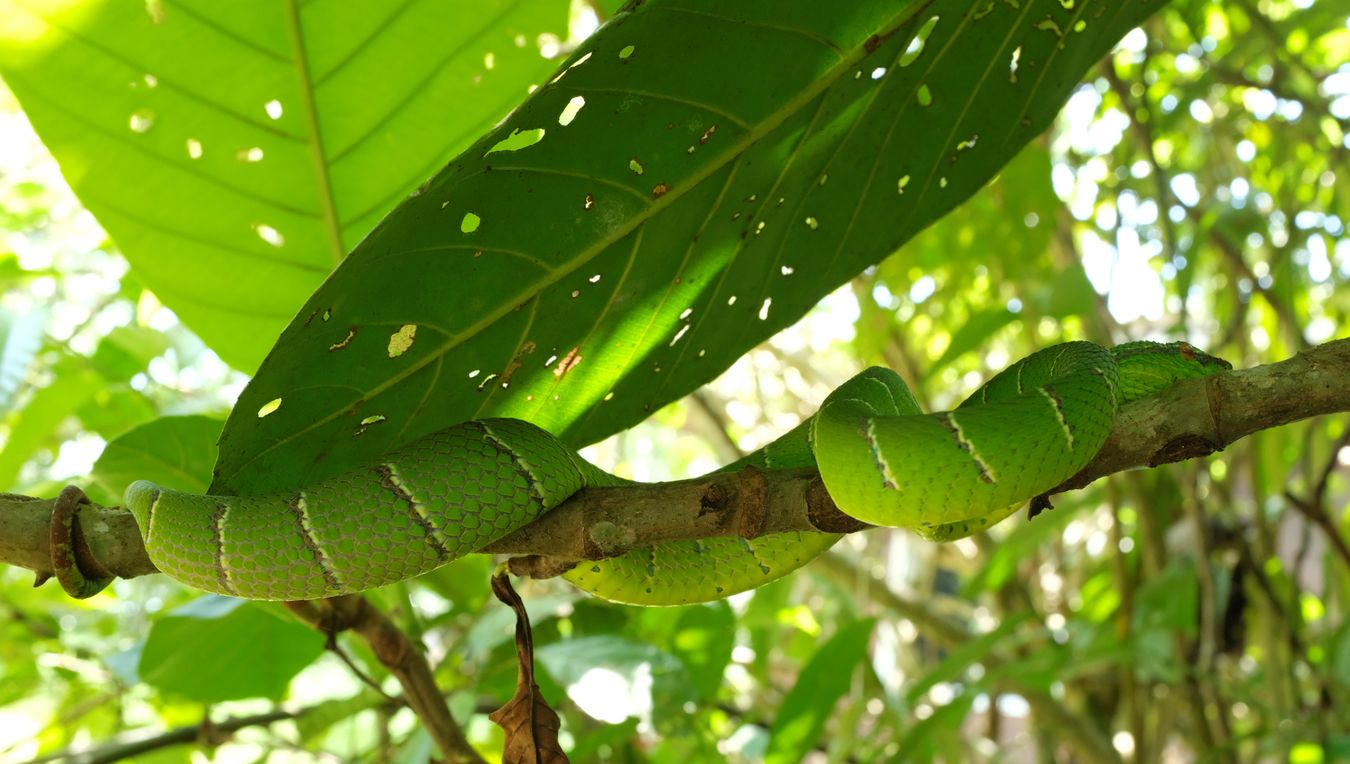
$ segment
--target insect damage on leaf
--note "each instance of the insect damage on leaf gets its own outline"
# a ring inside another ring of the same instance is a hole
[[[518,679],[516,693],[510,701],[489,715],[489,719],[501,727],[505,734],[502,764],[566,764],[568,760],[561,747],[558,737],[560,722],[559,718],[544,698],[534,679],[534,664],[532,636],[527,614],[522,601],[512,587],[506,572],[500,572],[491,579],[491,590],[500,601],[512,608],[516,615],[515,643],[518,656]]]

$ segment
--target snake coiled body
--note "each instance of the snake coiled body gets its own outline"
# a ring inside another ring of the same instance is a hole
[[[373,463],[298,490],[247,496],[214,496],[183,493],[140,480],[128,487],[124,503],[135,515],[150,556],[162,571],[189,585],[212,592],[255,599],[307,599],[360,591],[413,577],[477,550],[533,520],[585,487],[626,483],[590,464],[547,432],[521,420],[487,419],[460,423],[407,444]],[[832,392],[817,414],[769,446],[724,469],[818,467],[829,494],[842,511],[870,524],[910,528],[937,541],[965,536],[1006,517],[1023,502],[1054,487],[1086,465],[1105,441],[1120,403],[1150,395],[1182,379],[1214,374],[1230,366],[1185,344],[1130,343],[1108,350],[1088,342],[1072,342],[1041,350],[998,374],[953,411],[923,414],[902,379],[888,369],[870,368]],[[581,563],[564,577],[579,588],[606,599],[637,604],[666,605],[712,600],[765,584],[805,564],[839,538],[826,533],[786,533],[751,539],[721,538],[663,544],[605,560]]]

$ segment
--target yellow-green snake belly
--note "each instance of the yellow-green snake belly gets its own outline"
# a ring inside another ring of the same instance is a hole
[[[165,573],[195,588],[239,597],[278,600],[309,599],[365,590],[414,577],[479,549],[539,517],[584,487],[626,482],[596,468],[550,434],[521,420],[487,419],[460,423],[407,444],[373,463],[297,490],[249,496],[197,496],[138,480],[127,489],[124,503],[134,514],[152,560]],[[1183,343],[1128,343],[1109,350],[1088,342],[1071,342],[1041,350],[1001,372],[953,411],[923,414],[900,377],[887,369],[869,368],[830,394],[817,414],[771,445],[724,469],[817,467],[833,500],[843,512],[871,524],[910,528],[937,541],[965,536],[1007,516],[1021,503],[1054,487],[1086,465],[1105,441],[1119,404],[1152,394],[1182,379],[1211,375],[1230,366]],[[712,600],[762,585],[796,569],[833,544],[837,536],[820,532],[666,543],[601,561],[582,562],[564,577],[579,588],[606,599],[644,605],[670,605]]]

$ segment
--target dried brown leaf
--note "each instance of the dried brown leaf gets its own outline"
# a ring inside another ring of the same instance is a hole
[[[489,715],[489,719],[504,729],[505,737],[502,764],[568,764],[568,759],[562,749],[558,738],[560,719],[544,698],[534,679],[534,668],[532,636],[527,613],[522,601],[511,585],[507,574],[503,572],[493,576],[491,583],[494,595],[516,613],[515,641],[518,657],[518,680],[516,693],[510,701]]]

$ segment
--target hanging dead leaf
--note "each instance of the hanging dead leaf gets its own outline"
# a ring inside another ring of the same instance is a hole
[[[568,764],[568,759],[562,749],[558,738],[560,719],[544,698],[534,679],[534,668],[532,634],[524,604],[511,585],[506,572],[500,572],[491,579],[492,591],[499,600],[512,608],[516,615],[515,641],[518,657],[518,680],[516,693],[510,701],[489,715],[489,719],[504,729],[505,737],[502,762],[506,764]]]

